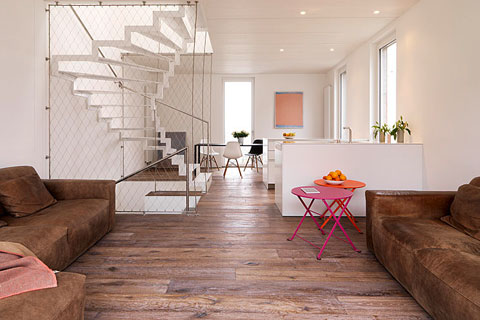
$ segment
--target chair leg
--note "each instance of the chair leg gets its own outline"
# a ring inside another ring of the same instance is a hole
[[[225,170],[223,176],[224,177],[225,177],[228,167],[230,160],[231,159],[228,159],[227,164],[225,166]]]
[[[255,156],[256,168],[257,174],[259,172],[258,167],[258,158],[259,157]]]
[[[216,167],[219,172],[220,169],[216,160],[215,156],[212,156],[216,166]]]
[[[212,156],[210,154],[209,157],[209,161],[210,165],[209,168],[210,170],[213,166],[212,160]]]
[[[251,158],[250,156],[249,156],[245,165],[244,170],[245,171]]]
[[[201,160],[200,163],[200,168],[201,168],[203,161],[204,161],[206,156],[204,155]]]
[[[235,159],[237,166],[239,172],[242,179],[243,179],[243,178],[240,167],[238,161],[238,159]]]
[[[260,155],[259,154],[258,158],[262,166],[263,166],[262,156]]]

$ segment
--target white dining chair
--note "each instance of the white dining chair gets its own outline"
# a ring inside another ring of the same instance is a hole
[[[234,160],[236,161],[236,165],[240,174],[241,178],[243,178],[240,167],[238,162],[238,158],[242,158],[243,154],[239,143],[235,141],[231,141],[227,143],[224,151],[223,156],[224,157],[228,159],[227,163],[225,166],[224,177],[225,177],[227,170],[229,166],[230,160]]]
[[[216,156],[220,155],[218,152],[214,151],[212,147],[210,146],[201,146],[200,149],[200,153],[202,156],[200,163],[200,168],[205,160],[207,166],[208,166],[208,162],[210,162],[210,168],[214,167],[213,166],[213,162],[215,163],[217,170],[220,170],[215,157]],[[208,143],[206,139],[201,139],[200,143],[202,144],[206,144]]]

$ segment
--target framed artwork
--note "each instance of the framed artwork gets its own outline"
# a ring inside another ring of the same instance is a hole
[[[274,124],[275,128],[303,128],[303,92],[275,92],[275,107]]]

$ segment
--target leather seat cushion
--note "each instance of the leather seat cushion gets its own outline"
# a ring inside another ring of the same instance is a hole
[[[72,260],[76,258],[97,241],[108,231],[109,211],[109,201],[102,199],[77,199],[75,200],[63,200],[33,215],[20,218],[4,218],[10,226],[54,226],[65,227],[67,230],[67,239],[70,250],[70,259]],[[26,245],[28,248],[33,249]]]
[[[42,225],[40,226],[9,226],[0,228],[0,241],[19,243],[29,249],[41,260],[49,267],[54,270],[63,270],[69,263],[69,246],[67,240],[67,227]]]
[[[85,294],[85,276],[73,273],[60,272],[56,274],[58,287],[24,293],[6,298],[0,300],[0,319],[5,320],[29,319],[42,320],[80,320],[84,319]]]

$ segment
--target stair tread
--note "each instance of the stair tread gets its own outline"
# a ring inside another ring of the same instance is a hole
[[[145,65],[129,62],[120,61],[113,59],[106,58],[98,56],[86,55],[55,55],[51,58],[54,63],[63,62],[90,62],[121,66],[150,72],[163,73],[168,72],[168,70],[146,66]]]
[[[174,50],[182,50],[182,46],[178,44],[163,33],[161,31],[158,27],[152,26],[127,26],[126,29],[127,32],[138,33],[149,38]]]
[[[149,192],[146,196],[185,196],[185,191],[151,191],[153,192]],[[206,194],[200,191],[190,191],[190,196],[201,196]]]
[[[114,94],[123,95],[138,95],[142,96],[155,97],[156,95],[157,94],[146,93],[148,94],[142,93],[137,93],[129,91],[127,92],[118,91],[98,90],[75,90],[72,92],[80,94],[90,94],[88,95],[97,94],[107,94],[116,95]]]
[[[170,58],[150,51],[146,49],[136,45],[132,43],[127,43],[123,40],[94,40],[93,43],[92,48],[94,48],[94,52],[97,52],[96,48],[107,47],[111,47],[121,49],[127,51],[154,58],[169,61],[174,61]]]
[[[133,82],[149,83],[154,84],[162,84],[162,82],[154,81],[155,80],[142,79],[138,79],[122,77],[119,77],[103,75],[85,73],[66,71],[58,71],[59,74],[65,75],[77,78],[82,78],[98,80],[116,81]]]
[[[121,131],[128,131],[149,130],[153,130],[156,128],[152,127],[141,127],[135,128],[137,127],[127,128],[112,128],[111,126],[110,130]]]

